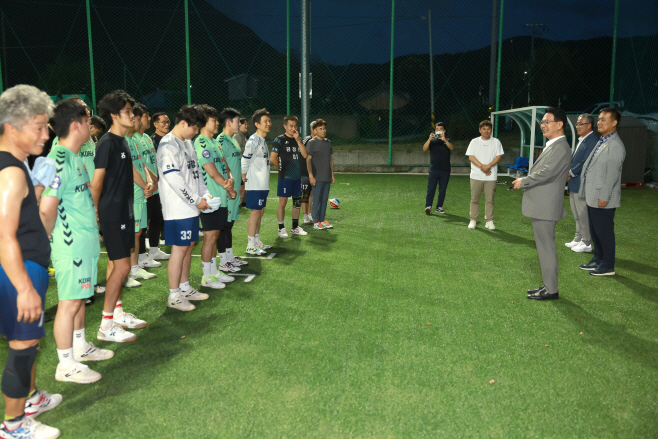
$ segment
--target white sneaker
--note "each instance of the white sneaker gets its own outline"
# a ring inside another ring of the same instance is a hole
[[[40,395],[38,402],[34,403],[30,403],[28,398],[25,403],[25,408],[24,412],[26,417],[33,419],[42,413],[50,410],[56,407],[61,403],[62,399],[62,394],[50,394],[42,389],[37,391]]]
[[[140,267],[136,274],[132,272],[131,271],[131,276],[135,279],[142,279],[147,280],[157,278],[157,274],[147,272],[147,271]]]
[[[471,220],[468,225],[468,228],[471,229],[475,229],[476,227],[476,221],[472,220]]]
[[[199,233],[200,234],[197,236],[202,237],[204,236],[204,231],[200,230]]]
[[[259,241],[256,246],[259,248],[263,250],[267,250],[272,248],[272,246],[265,244]]]
[[[224,284],[218,280],[216,275],[212,275],[208,277],[202,277],[201,286],[204,287],[208,287],[214,289],[221,289],[225,288],[225,284]]]
[[[149,257],[148,257],[138,262],[139,266],[143,268],[157,268],[161,267],[161,263],[160,263]]]
[[[489,221],[485,223],[485,227],[490,230],[495,230],[496,228],[493,221]]]
[[[104,286],[96,285],[94,288],[95,295],[96,294],[104,294],[105,292],[105,288]]]
[[[55,377],[57,381],[66,382],[72,382],[82,384],[88,384],[96,382],[102,378],[101,374],[95,371],[91,370],[88,366],[78,362],[73,362],[69,367],[65,368],[60,364],[57,365]]]
[[[162,246],[166,245],[165,244],[165,240],[164,239],[160,239],[159,241],[159,245]]]
[[[248,262],[243,260],[238,257],[234,256],[232,260],[228,262],[230,262],[234,267],[244,266],[248,265]]]
[[[592,247],[590,243],[590,245],[586,245],[585,243],[581,241],[578,245],[571,248],[572,252],[583,253],[591,253],[592,251]]]
[[[239,272],[242,270],[237,266],[236,266],[229,262],[230,263],[228,263],[224,265],[218,265],[218,270],[231,273]]]
[[[572,248],[579,245],[582,241],[576,241],[574,240],[568,243],[565,243],[565,246],[569,248]]]
[[[193,288],[191,288],[186,291],[181,293],[188,301],[192,300],[196,301],[200,301],[205,300],[209,298],[209,295],[205,293],[202,293],[197,290]]]
[[[283,229],[279,229],[278,234],[279,237],[282,238],[288,238],[289,236],[285,228],[281,228]]]
[[[259,248],[255,247],[247,247],[246,252],[247,254],[251,255],[262,256],[267,254],[265,251]]]
[[[129,274],[126,279],[123,286],[127,288],[134,288],[141,287],[142,284],[135,279],[131,274]]]
[[[114,351],[105,349],[97,348],[92,342],[88,342],[85,349],[81,351],[76,351],[74,348],[74,357],[75,361],[79,362],[88,361],[101,361],[109,359],[114,356]]]
[[[305,230],[298,226],[299,227],[291,229],[291,234],[296,235],[304,236],[309,234]]]
[[[22,422],[19,428],[11,432],[6,429],[4,423],[0,424],[0,437],[8,439],[55,439],[59,437],[61,433],[59,429],[48,426],[30,418],[26,417]]]
[[[234,277],[227,275],[224,274],[220,272],[214,275],[217,279],[219,281],[225,283],[229,283],[234,281],[235,279]]]
[[[309,214],[304,214],[303,217],[303,222],[305,225],[309,225],[312,224],[312,220]]]
[[[158,250],[152,253],[149,253],[149,258],[155,260],[167,260],[170,258],[170,254],[168,254],[159,249],[156,249]]]
[[[143,320],[139,319],[133,314],[124,312],[120,317],[113,319],[115,325],[121,326],[122,328],[129,329],[139,329],[143,328],[147,326],[147,322]]]
[[[105,331],[99,327],[97,334],[97,339],[103,341],[124,343],[125,342],[131,342],[136,340],[137,336],[130,332],[126,331],[120,326],[113,324],[109,329]]]
[[[167,304],[168,307],[180,310],[181,311],[193,311],[196,307],[192,304],[180,293],[177,293],[173,298],[169,298]]]

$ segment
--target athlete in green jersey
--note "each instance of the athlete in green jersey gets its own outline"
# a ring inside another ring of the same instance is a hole
[[[146,176],[145,165],[140,146],[139,137],[135,137],[136,132],[141,128],[141,118],[143,111],[138,104],[133,108],[134,118],[134,128],[128,130],[125,137],[129,146],[133,165],[134,195],[134,219],[135,245],[131,252],[131,274],[127,277],[124,285],[127,287],[138,287],[142,284],[135,279],[152,279],[158,276],[148,272],[139,265],[139,243],[142,230],[147,228],[147,220],[146,199],[152,195],[152,186],[146,182]]]
[[[51,125],[61,140],[53,146],[48,156],[56,162],[56,177],[42,195],[40,211],[46,230],[50,236],[52,251],[51,255],[58,287],[59,303],[54,328],[59,360],[55,376],[58,381],[90,383],[100,380],[102,376],[79,362],[81,361],[109,359],[113,356],[113,352],[99,349],[85,340],[85,300],[94,294],[93,287],[96,283],[98,260],[100,248],[94,203],[90,191],[90,179],[83,162],[78,154],[83,143],[89,139],[89,120],[85,107],[74,99],[67,99],[57,104]]]
[[[227,163],[223,154],[219,147],[219,141],[212,139],[200,134],[196,139],[194,144],[197,155],[197,160],[199,165],[202,169],[202,175],[207,188],[210,193],[213,197],[221,197],[221,207],[228,207],[228,198],[226,189],[211,177],[204,166],[206,163],[212,163],[221,175],[224,181],[228,180],[228,168]]]
[[[233,135],[239,131],[240,123],[240,113],[236,110],[232,108],[225,108],[219,115],[219,123],[222,131],[216,139],[219,143],[219,147],[222,151],[231,175],[234,176],[234,188],[236,192],[236,197],[228,200],[228,222],[224,235],[226,249],[225,256],[225,261],[222,261],[220,254],[220,264],[224,263],[235,266],[247,265],[247,262],[240,259],[233,254],[232,241],[232,228],[235,222],[239,217],[239,211],[241,200],[240,192],[241,188],[241,152],[238,144]]]

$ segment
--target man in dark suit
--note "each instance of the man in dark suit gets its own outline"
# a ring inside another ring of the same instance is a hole
[[[576,130],[579,136],[579,142],[572,154],[571,159],[571,167],[568,178],[568,187],[570,194],[570,205],[576,224],[576,231],[575,236],[571,242],[564,244],[575,252],[581,253],[585,252],[592,253],[589,219],[587,213],[587,204],[584,199],[579,196],[581,173],[585,162],[598,142],[599,138],[593,133],[594,117],[588,114],[583,114],[578,117],[576,125]]]
[[[564,134],[564,128],[567,124],[567,115],[562,109],[552,107],[547,109],[540,125],[544,136],[548,140],[545,147],[525,178],[518,178],[512,183],[515,189],[525,188],[522,204],[522,211],[523,215],[531,218],[543,280],[543,285],[536,289],[528,289],[528,299],[537,300],[554,300],[559,298],[558,285],[558,265],[555,235],[556,222],[567,215],[564,205],[564,189],[571,163],[571,153],[569,145]]]
[[[614,217],[616,208],[620,207],[621,195],[621,178],[623,162],[625,158],[625,147],[616,131],[622,115],[617,109],[607,108],[600,111],[598,122],[598,130],[602,137],[584,164],[579,196],[586,199],[591,234],[594,247],[594,255],[590,262],[578,267],[596,276],[614,276],[615,252]]]

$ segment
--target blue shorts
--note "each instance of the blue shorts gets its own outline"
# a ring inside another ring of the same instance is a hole
[[[0,266],[0,332],[3,333],[8,341],[17,340],[29,340],[45,338],[44,317],[45,305],[49,279],[47,269],[39,264],[31,261],[25,261],[24,264],[28,275],[41,299],[42,305],[42,311],[41,318],[30,324],[17,321],[18,312],[17,303],[17,291],[6,275],[4,268]]]
[[[164,225],[165,245],[172,245],[186,247],[199,240],[199,216],[189,218],[173,220],[165,220]]]
[[[302,183],[301,179],[293,180],[287,180],[279,179],[277,189],[277,197],[302,197]]]
[[[267,197],[269,193],[269,190],[246,190],[246,208],[254,210],[261,210],[266,207]]]

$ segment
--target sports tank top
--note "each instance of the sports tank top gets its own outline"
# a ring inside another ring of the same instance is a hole
[[[48,268],[50,259],[50,243],[46,232],[40,218],[35,190],[30,177],[24,163],[20,161],[8,152],[0,151],[0,172],[8,167],[13,166],[19,167],[23,170],[29,190],[28,194],[22,201],[18,228],[16,236],[19,243],[24,261],[29,260]]]

